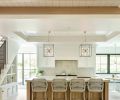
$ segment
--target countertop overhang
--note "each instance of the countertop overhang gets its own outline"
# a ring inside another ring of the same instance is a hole
[[[39,77],[33,77],[36,78],[42,78],[43,80],[43,78],[50,82],[54,79],[63,79],[63,78],[67,80],[68,81],[70,81],[72,79],[77,79],[75,78],[80,79],[80,78],[84,79],[86,82],[91,78],[89,77],[77,76],[41,76]],[[102,78],[104,82],[110,82],[110,80],[108,79]],[[26,79],[26,82],[30,82],[34,79],[32,78],[28,79]],[[90,77],[92,78],[98,78],[96,77]]]

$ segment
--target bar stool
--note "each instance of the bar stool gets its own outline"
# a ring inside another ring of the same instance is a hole
[[[65,93],[65,100],[67,100],[67,83],[66,79],[53,79],[51,86],[52,86],[52,100],[54,100],[54,93],[57,92],[61,93]]]
[[[91,79],[93,78],[89,79],[88,84],[88,100],[90,100],[91,96],[90,95],[91,93],[95,93],[96,92],[101,93],[101,100],[103,100],[103,93],[104,83],[102,79]]]
[[[44,93],[44,99],[47,100],[47,93],[46,95],[47,92],[48,84],[46,79],[33,79],[32,82],[32,100],[36,100],[36,96],[35,93],[42,92],[40,93]]]
[[[73,93],[71,92],[76,92],[83,93],[83,100],[85,100],[85,87],[86,89],[85,80],[83,79],[71,79],[69,86],[70,86],[70,100],[72,100],[71,94]]]

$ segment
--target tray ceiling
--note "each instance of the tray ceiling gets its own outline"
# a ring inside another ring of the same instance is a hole
[[[113,15],[109,16],[105,15],[66,15],[38,15],[40,16],[26,17],[28,16],[21,18],[23,17],[13,17],[7,16],[9,17],[3,18],[6,16],[3,16],[0,20],[0,33],[7,34],[11,37],[12,33],[23,38],[24,39],[30,42],[46,42],[48,39],[48,32],[51,31],[50,39],[56,42],[83,42],[84,40],[84,31],[87,31],[87,41],[92,42],[104,42],[117,37],[120,35],[120,15]]]
[[[68,6],[72,7],[76,6],[74,7],[79,6],[119,6],[120,4],[120,0],[0,0],[0,6],[6,7],[7,6],[51,6],[51,7],[55,6],[59,7]]]

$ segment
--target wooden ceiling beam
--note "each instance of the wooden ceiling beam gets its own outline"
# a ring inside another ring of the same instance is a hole
[[[0,7],[0,14],[120,14],[120,8],[118,7]]]

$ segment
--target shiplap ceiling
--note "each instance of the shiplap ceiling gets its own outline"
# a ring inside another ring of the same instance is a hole
[[[0,6],[4,6],[2,7],[7,6],[56,6],[60,7],[59,6],[63,7],[64,6],[73,6],[71,7],[76,6],[120,6],[120,0],[0,0]]]

